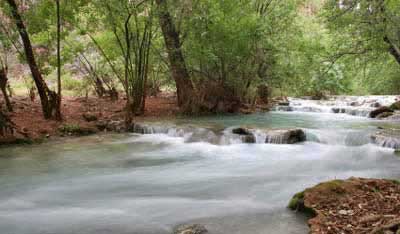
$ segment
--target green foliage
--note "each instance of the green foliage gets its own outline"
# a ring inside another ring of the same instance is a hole
[[[400,46],[400,2],[396,0],[377,1],[361,0],[344,1],[334,0],[267,0],[224,0],[220,1],[208,0],[194,1],[168,0],[169,9],[179,32],[185,61],[197,91],[209,94],[215,85],[221,87],[227,92],[243,101],[251,102],[256,99],[258,86],[268,86],[273,92],[292,96],[334,94],[398,94],[400,89],[400,60],[396,61],[395,52]],[[142,96],[147,92],[152,95],[161,89],[174,90],[175,86],[164,47],[164,39],[158,23],[153,1],[113,1],[61,0],[61,12],[63,20],[62,47],[62,62],[64,69],[62,80],[64,88],[77,95],[83,95],[96,88],[96,78],[100,80],[106,89],[123,88],[130,101],[136,100],[136,106],[141,106]],[[56,20],[55,1],[51,0],[28,1],[23,16],[35,49],[37,60],[41,71],[50,82],[54,84],[56,63]],[[8,5],[0,2],[0,51],[4,54],[17,52],[12,46],[20,47],[18,40],[18,33],[10,20]],[[23,54],[19,56],[23,62]]]

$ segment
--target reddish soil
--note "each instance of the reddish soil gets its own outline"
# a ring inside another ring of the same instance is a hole
[[[59,135],[58,130],[60,126],[67,125],[78,125],[82,127],[94,127],[97,121],[89,122],[83,117],[84,113],[96,116],[100,120],[124,120],[125,114],[124,109],[126,100],[121,99],[117,101],[112,101],[108,99],[101,99],[93,97],[87,98],[79,98],[65,97],[63,100],[62,112],[63,116],[63,121],[45,120],[43,117],[39,99],[33,102],[29,99],[24,97],[12,97],[14,112],[9,115],[16,126],[18,131],[23,133],[29,138],[34,140]],[[178,112],[175,97],[170,95],[164,95],[160,97],[149,97],[146,101],[146,107],[145,114],[136,119],[167,118],[173,118]]]
[[[388,180],[370,179],[352,178],[344,181],[338,180],[320,184],[312,188],[305,190],[303,197],[304,206],[312,210],[316,213],[315,217],[309,220],[310,229],[312,234],[400,234],[400,183],[395,181]]]

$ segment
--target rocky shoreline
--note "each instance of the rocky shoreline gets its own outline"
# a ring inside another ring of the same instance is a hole
[[[311,234],[336,234],[340,233],[349,234],[400,234],[400,182],[391,180],[376,179],[351,178],[347,180],[334,180],[319,184],[295,195],[288,206],[292,210],[310,215],[312,217],[308,222]]]

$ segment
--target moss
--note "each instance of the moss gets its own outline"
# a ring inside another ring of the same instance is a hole
[[[288,208],[292,210],[297,210],[299,202],[300,203],[304,203],[304,193],[306,192],[302,191],[304,192],[300,192],[294,195],[292,199],[290,201],[288,205]]]
[[[388,180],[397,185],[400,185],[400,180],[392,179],[393,180]]]
[[[308,216],[312,217],[316,216],[316,212],[313,209],[306,206],[305,207],[304,201],[305,191],[295,194],[293,197],[290,201],[287,207],[292,210],[297,212],[297,211],[302,213]]]
[[[342,180],[334,180],[326,182],[320,184],[315,187],[322,190],[326,190],[334,192],[338,194],[342,194],[346,191],[340,186],[342,185],[344,181]]]
[[[390,109],[395,110],[400,110],[400,102],[396,102],[390,105]]]

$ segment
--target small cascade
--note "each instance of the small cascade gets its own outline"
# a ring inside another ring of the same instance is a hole
[[[289,105],[278,105],[273,108],[274,111],[289,112],[300,112],[323,113],[346,114],[348,115],[364,117],[368,117],[370,112],[376,109],[377,107],[389,105],[396,101],[397,96],[332,96],[327,100],[312,100],[304,98],[289,98]]]
[[[211,129],[189,126],[184,126],[180,127],[168,125],[167,126],[143,124],[135,124],[132,128],[132,133],[143,134],[164,134],[170,137],[176,137],[183,138],[185,142],[189,143],[196,142],[206,142],[217,145],[226,145],[247,143],[258,144],[293,144],[305,141],[306,137],[305,133],[300,129],[267,130],[259,129],[235,128],[231,127],[221,131]]]
[[[400,130],[384,130],[382,131],[372,135],[371,138],[372,142],[377,145],[382,147],[396,149],[394,150],[399,150],[400,148]]]
[[[308,129],[306,132],[307,140],[324,144],[333,145],[357,146],[365,145],[370,143],[369,135],[365,131],[349,130],[325,129],[323,130],[317,129]]]

